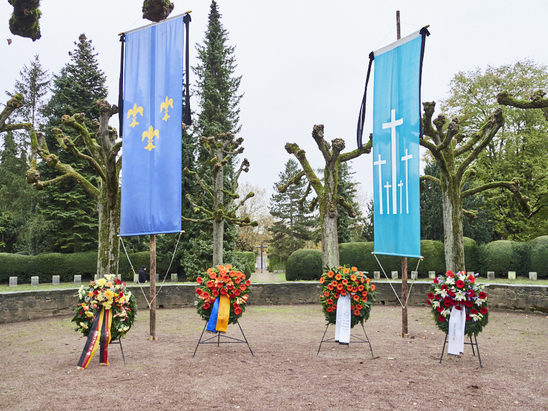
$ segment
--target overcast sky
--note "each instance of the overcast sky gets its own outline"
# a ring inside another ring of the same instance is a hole
[[[448,96],[450,79],[459,71],[509,64],[528,58],[539,64],[548,65],[547,28],[548,0],[533,0],[385,1],[351,0],[347,1],[299,0],[258,1],[254,0],[218,0],[224,28],[228,31],[230,44],[236,46],[237,74],[242,74],[241,135],[244,139],[245,155],[251,162],[250,172],[243,177],[243,181],[265,188],[269,194],[289,156],[284,149],[285,142],[295,142],[306,150],[314,168],[323,167],[322,159],[311,137],[313,124],[324,124],[326,139],[343,138],[350,150],[356,148],[355,138],[356,122],[362,97],[369,52],[396,40],[395,11],[400,9],[402,37],[428,24],[431,36],[427,39],[423,72],[422,101],[440,100]],[[53,74],[69,61],[69,53],[82,32],[93,41],[101,68],[106,74],[110,103],[117,103],[120,47],[118,33],[150,23],[141,18],[142,0],[107,1],[101,0],[42,0],[41,38],[35,42],[11,34],[7,25],[12,8],[7,1],[0,2],[0,91],[11,90],[22,66],[29,63],[35,54],[39,54],[42,65]],[[196,64],[194,45],[203,41],[210,4],[208,0],[172,0],[176,4],[172,16],[191,10],[191,66]],[[360,201],[372,196],[372,168],[370,154],[351,161],[360,185]],[[368,114],[372,112],[372,86],[368,98]],[[369,119],[363,136],[368,136],[372,126]]]

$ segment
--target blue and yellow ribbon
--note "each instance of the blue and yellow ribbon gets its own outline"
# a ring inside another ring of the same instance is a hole
[[[230,313],[230,300],[227,295],[222,295],[216,299],[213,305],[211,313],[206,327],[207,331],[214,332],[226,332],[227,330]]]
[[[111,335],[110,330],[112,322],[112,315],[111,310],[106,310],[102,306],[100,313],[95,318],[79,361],[77,367],[86,369],[100,345],[100,363],[102,364],[109,365],[108,358],[108,345],[111,339]]]

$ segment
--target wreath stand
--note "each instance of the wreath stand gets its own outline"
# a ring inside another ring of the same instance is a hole
[[[362,328],[365,336],[365,339],[355,335],[351,335],[350,340],[355,343],[368,343],[370,349],[371,355],[373,359],[375,358],[373,352],[371,344],[364,327],[363,323],[361,323]],[[321,347],[323,343],[337,343],[345,345],[350,346],[350,343],[340,343],[333,338],[324,339],[329,327],[332,324],[328,323],[326,327],[316,355],[320,354]]]
[[[202,340],[207,325],[207,321],[206,321],[201,334],[198,342],[196,346],[192,357],[194,358],[198,349],[199,345],[204,344],[217,344],[218,348],[220,344],[239,343],[245,343],[247,346],[252,356],[254,356],[246,337],[238,321],[235,322],[238,326],[243,337],[243,340],[241,339],[228,336],[221,332],[216,332],[213,336],[203,339]],[[226,341],[222,341],[221,338],[226,339]]]
[[[117,344],[120,346],[121,353],[122,355],[124,365],[125,363],[125,358],[122,343],[121,338],[117,338],[116,340],[113,340],[109,343],[110,345]]]
[[[480,368],[483,368],[480,353],[479,346],[477,341],[477,337],[474,333],[474,341],[473,343],[472,338],[473,337],[469,336],[470,342],[464,342],[464,344],[471,345],[473,354],[473,356],[475,356],[475,352],[477,349],[478,358],[480,366]],[[443,346],[442,351],[440,358],[440,364],[441,364],[444,354],[446,343],[447,343],[448,333],[447,334],[446,332]],[[476,349],[475,351],[474,347],[475,345]]]

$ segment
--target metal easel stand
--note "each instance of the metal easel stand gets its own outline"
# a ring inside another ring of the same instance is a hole
[[[351,342],[358,343],[365,343],[369,344],[371,355],[373,359],[375,358],[373,352],[371,344],[364,327],[363,323],[361,323],[361,326],[365,336],[365,339],[355,335],[351,335]],[[325,336],[328,328],[331,324],[328,323],[326,327],[319,346],[317,353],[317,355],[319,355],[321,348],[321,347],[324,342],[327,343],[340,343],[337,341],[335,341],[334,337],[332,338],[325,339]],[[342,343],[345,345],[350,346],[350,343],[346,344]]]
[[[243,337],[243,340],[241,339],[228,336],[221,332],[216,332],[213,336],[203,339],[202,340],[207,325],[207,321],[204,326],[198,342],[193,353],[193,357],[195,356],[199,345],[204,344],[217,344],[218,347],[220,344],[237,343],[245,343],[247,346],[252,356],[254,356],[253,352],[238,321],[236,323],[238,326]],[[228,341],[223,341],[220,339],[225,339]]]
[[[483,368],[480,353],[479,346],[477,341],[477,337],[474,333],[474,341],[473,343],[472,338],[473,337],[469,336],[470,342],[466,342],[463,344],[471,345],[473,354],[473,356],[475,356],[475,352],[477,350],[478,357],[479,363],[481,368]],[[441,363],[444,355],[446,343],[447,343],[448,334],[446,332],[443,346],[442,351],[440,358],[440,365]],[[475,351],[474,347],[477,349]]]
[[[122,342],[120,338],[117,339],[110,342],[110,345],[117,344],[121,347],[120,348],[124,364],[125,364],[125,358],[123,349]]]

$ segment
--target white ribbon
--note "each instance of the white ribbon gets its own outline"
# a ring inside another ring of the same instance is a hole
[[[464,337],[466,317],[465,309],[463,308],[459,310],[454,305],[450,314],[449,324],[448,341],[448,354],[459,355],[464,353]]]
[[[351,302],[350,297],[348,294],[344,296],[340,296],[337,302],[336,317],[335,337],[335,341],[346,344],[350,344],[351,318]]]

